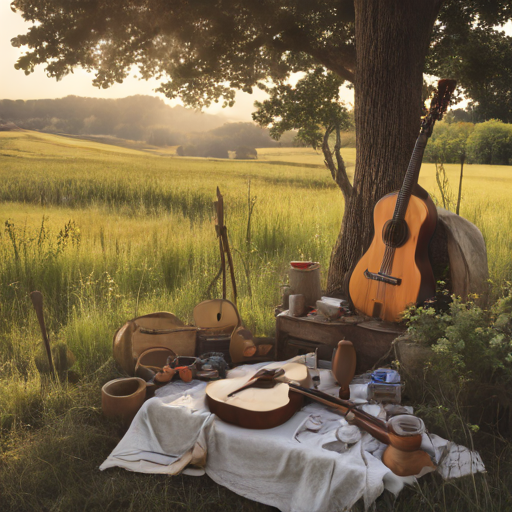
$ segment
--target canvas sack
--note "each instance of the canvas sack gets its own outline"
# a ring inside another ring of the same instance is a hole
[[[138,357],[146,350],[156,347],[164,347],[169,349],[179,356],[195,356],[197,327],[187,326],[172,313],[164,312],[158,312],[138,317],[125,323],[115,334],[113,340],[113,357],[126,373],[133,376],[135,372],[135,368]]]

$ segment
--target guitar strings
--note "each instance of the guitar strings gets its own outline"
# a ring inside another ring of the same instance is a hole
[[[397,221],[404,221],[413,187],[417,180],[425,147],[430,136],[436,119],[441,119],[443,114],[447,108],[451,94],[455,88],[455,81],[445,80],[438,83],[438,89],[435,96],[432,100],[429,113],[425,117],[422,122],[420,137],[418,137],[405,177],[404,182],[398,194],[396,202],[391,226],[388,226],[384,234],[385,251],[381,265],[380,272],[387,275],[391,275],[396,247],[392,245],[397,245],[396,234],[400,235],[399,242],[404,243],[407,235],[407,226],[400,225],[400,230],[399,230]],[[383,303],[387,283],[378,280],[377,294],[378,300]]]

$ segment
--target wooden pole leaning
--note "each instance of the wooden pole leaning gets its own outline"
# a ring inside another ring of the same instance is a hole
[[[34,291],[30,293],[30,296],[37,316],[41,331],[44,345],[46,350],[49,363],[50,370],[54,377],[56,377],[56,373],[54,368],[50,346],[45,324],[43,310],[43,297],[41,291]]]
[[[221,266],[223,277],[223,299],[227,299],[226,286],[226,256],[229,267],[233,294],[233,302],[236,307],[237,301],[237,290],[232,256],[228,241],[227,228],[224,223],[224,214],[223,197],[218,187],[217,188],[217,201],[214,202],[216,213],[216,232],[219,239],[219,244],[221,260]]]

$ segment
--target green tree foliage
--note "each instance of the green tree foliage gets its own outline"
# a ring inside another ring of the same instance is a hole
[[[466,149],[467,141],[475,126],[471,123],[463,122],[453,123],[441,122],[436,125],[431,138],[425,149],[424,161],[429,162],[456,163],[460,163],[461,156],[466,154]]]
[[[220,127],[207,132],[209,136],[216,137],[225,141],[230,151],[235,151],[238,146],[261,147],[270,147],[276,145],[269,135],[269,131],[249,122],[241,122],[237,123],[227,123]]]
[[[352,189],[340,151],[341,145],[341,131],[352,127],[351,116],[344,104],[339,101],[339,89],[344,81],[332,72],[324,72],[323,67],[317,67],[312,71],[306,73],[304,77],[297,81],[296,85],[282,84],[267,89],[271,98],[262,102],[254,102],[257,109],[252,118],[261,125],[270,127],[270,135],[277,140],[288,130],[298,130],[296,139],[300,144],[310,146],[316,149],[321,146],[324,155],[325,163],[333,178],[340,188],[346,199],[351,195]],[[333,132],[335,136],[334,151],[331,147],[330,137]]]
[[[465,96],[472,99],[473,122],[479,122],[494,118],[507,122],[512,122],[512,38],[495,27],[505,23],[511,16],[510,2],[485,2],[485,0],[474,0],[464,1],[456,0],[444,2],[437,23],[434,27],[433,42],[427,62],[426,71],[437,76],[449,76],[457,78],[459,87]]]
[[[280,83],[292,72],[310,70],[320,64],[343,80],[354,81],[356,58],[355,8],[352,0],[267,0],[262,3],[251,0],[196,0],[186,3],[176,0],[166,2],[133,0],[100,3],[83,0],[60,3],[28,0],[13,0],[11,7],[20,11],[26,20],[36,23],[28,32],[13,39],[14,46],[28,46],[29,50],[15,65],[29,74],[39,64],[46,64],[47,75],[62,78],[78,65],[96,73],[94,84],[104,88],[124,80],[132,67],[138,67],[143,78],[154,76],[170,78],[160,88],[169,98],[180,97],[189,104],[200,108],[220,99],[227,105],[233,104],[235,89],[251,92],[253,87],[269,77]],[[496,28],[512,18],[509,0],[445,0],[439,2],[438,22],[434,26],[426,70],[436,76],[452,76],[457,78],[464,93],[475,100],[481,113],[502,119],[512,115],[512,39]]]
[[[467,142],[468,156],[471,162],[485,164],[512,165],[512,125],[503,123],[497,120],[491,120],[477,125]]]
[[[183,134],[175,133],[171,132],[168,128],[164,127],[156,127],[151,130],[149,137],[147,139],[147,143],[152,145],[159,146],[173,146],[178,144],[184,139]]]
[[[247,0],[236,2],[198,0],[184,4],[176,0],[167,2],[129,0],[121,3],[98,3],[85,0],[61,3],[23,0],[14,0],[11,5],[28,20],[40,22],[26,34],[13,39],[15,46],[28,45],[31,50],[18,61],[17,68],[31,72],[37,64],[46,63],[48,75],[60,78],[69,73],[76,64],[96,72],[95,84],[103,88],[120,82],[128,75],[130,66],[138,66],[143,77],[165,74],[173,79],[161,86],[170,97],[180,96],[195,106],[204,106],[221,97],[228,103],[233,103],[235,88],[250,91],[255,84],[269,76],[280,81],[291,71],[308,70],[313,63],[319,63],[343,79],[353,81],[355,64],[354,6],[352,1],[317,0],[299,2],[288,0],[267,1],[262,4]],[[484,0],[452,0],[443,2],[433,36],[428,68],[435,75],[455,74],[467,92],[486,97],[476,84],[482,85],[501,76],[503,82],[512,69],[511,40],[493,27],[510,19],[510,4],[504,0],[490,3]],[[504,83],[492,83],[487,89],[506,87]],[[476,69],[484,70],[483,76],[477,76]]]
[[[476,116],[472,108],[465,108],[467,109],[459,108],[451,108],[444,117],[444,121],[449,124],[459,122],[470,122],[474,123]]]
[[[179,146],[176,151],[176,156],[178,156],[212,158],[222,158],[226,159],[229,158],[228,145],[222,139],[214,138],[206,139],[197,144],[190,144]]]
[[[435,163],[460,163],[461,155],[467,155],[469,163],[495,165],[512,165],[512,125],[504,123],[498,120],[490,120],[483,123],[475,124],[464,122],[441,122],[437,124],[430,141],[425,150],[424,161]]]
[[[252,159],[257,159],[257,150],[254,148],[249,147],[245,146],[239,146],[236,150],[235,159],[245,159],[243,160]]]
[[[345,131],[351,127],[351,119],[347,109],[339,100],[339,89],[343,82],[339,77],[331,72],[326,73],[320,66],[309,72],[294,85],[282,84],[267,89],[271,98],[262,102],[255,102],[257,110],[253,115],[253,119],[262,126],[270,126],[270,134],[274,139],[279,140],[283,133],[290,130],[298,130],[297,140],[306,145],[316,149],[322,145],[325,132],[331,125]]]

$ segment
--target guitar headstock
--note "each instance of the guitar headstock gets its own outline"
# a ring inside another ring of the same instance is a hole
[[[456,86],[456,80],[443,79],[439,80],[437,89],[431,101],[430,108],[427,114],[422,121],[421,130],[422,132],[427,134],[428,138],[431,135],[435,121],[441,120],[449,105],[452,94]]]

